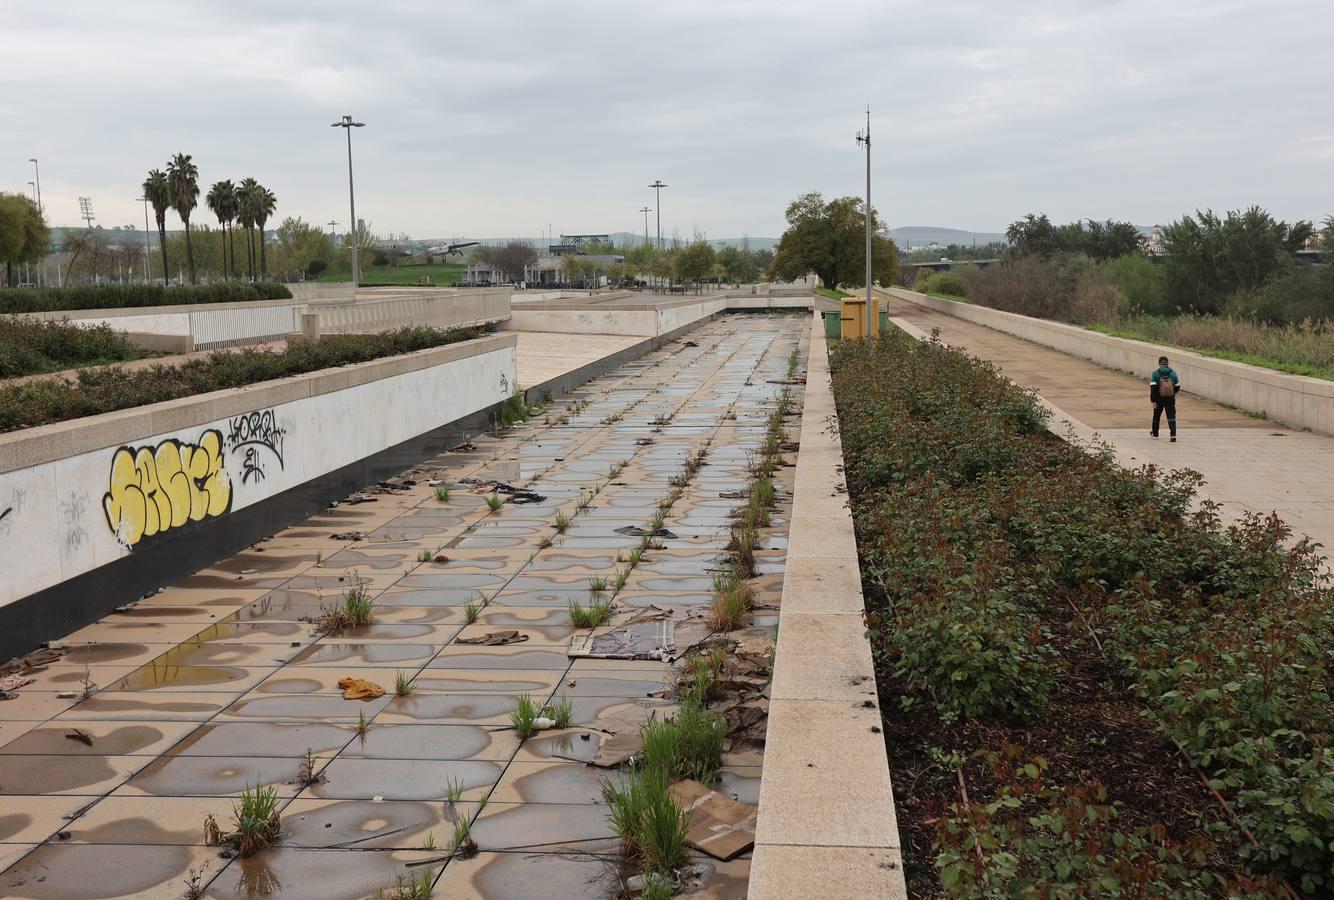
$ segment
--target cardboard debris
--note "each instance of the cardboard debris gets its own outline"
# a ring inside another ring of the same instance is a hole
[[[615,532],[626,536],[643,537],[654,537],[675,539],[679,537],[668,529],[659,527],[650,529],[637,526],[625,526],[614,529]]]
[[[33,682],[36,679],[20,674],[13,674],[4,677],[0,677],[0,692],[10,692]]]
[[[47,648],[36,650],[25,655],[11,660],[0,668],[0,676],[39,670],[52,663],[59,661],[66,654],[66,649],[62,646],[48,646]],[[54,645],[60,642],[49,642]]]
[[[691,814],[686,840],[688,845],[722,861],[727,861],[750,849],[754,845],[757,808],[730,798],[695,781],[687,779],[671,785],[669,791],[679,806]]]
[[[76,728],[64,735],[68,739],[80,742],[92,748],[94,742],[92,737],[80,729]]]
[[[527,641],[530,637],[515,630],[498,632],[489,632],[477,637],[461,638],[456,638],[454,643],[474,645],[496,646]]]
[[[364,540],[367,536],[363,533],[358,531],[350,531],[348,532],[336,533],[330,536],[332,540],[345,541],[351,541],[355,542]]]
[[[674,623],[670,618],[656,618],[597,634],[581,634],[572,637],[567,655],[572,658],[628,659],[666,659],[675,649]]]
[[[595,720],[589,727],[606,735],[602,740],[598,752],[587,764],[609,769],[618,766],[639,753],[642,748],[642,728],[645,723],[658,715],[670,715],[675,707],[665,705],[638,705]]]
[[[374,699],[384,695],[385,691],[381,686],[363,679],[348,677],[344,677],[337,682],[337,686],[344,691],[343,695],[344,699],[355,700],[365,700]]]

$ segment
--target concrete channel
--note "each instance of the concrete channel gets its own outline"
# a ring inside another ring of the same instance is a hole
[[[675,656],[710,634],[703,620],[735,506],[796,352],[804,363],[811,330],[808,313],[723,315],[557,399],[521,425],[472,440],[271,537],[63,640],[67,652],[0,709],[0,896],[38,898],[184,896],[193,877],[202,897],[368,897],[425,866],[438,897],[612,897],[621,889],[617,848],[600,794],[605,769],[587,764],[607,736],[595,724],[609,715],[669,714],[676,670],[671,661],[571,658],[569,600],[589,601],[591,579],[621,580],[605,635],[632,623],[674,623]],[[756,559],[755,610],[731,639],[772,642],[782,598],[794,452],[777,474],[779,503]],[[207,815],[225,823],[240,792],[259,785],[277,789],[283,828],[281,843],[246,859],[228,858],[202,838]],[[745,803],[759,803],[764,721],[729,743],[718,790]],[[696,853],[699,868],[683,891],[703,897],[746,897],[749,853],[724,863]],[[523,693],[539,701],[570,700],[573,724],[519,741],[508,718]],[[333,636],[310,622],[350,590],[365,590],[374,601],[373,623]],[[703,447],[708,454],[662,522],[664,530],[635,565],[627,560],[687,461]],[[470,817],[477,854],[443,861],[454,823]],[[348,701],[337,683],[349,677],[384,687],[384,696]],[[491,508],[496,482],[527,492]],[[800,435],[800,388],[788,434]],[[411,694],[395,696],[396,677],[411,681]],[[323,779],[302,782],[303,761]]]

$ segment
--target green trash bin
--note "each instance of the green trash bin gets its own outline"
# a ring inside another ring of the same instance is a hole
[[[822,311],[826,339],[839,339],[841,336],[841,312],[837,311]]]
[[[887,334],[890,328],[889,315],[888,311],[882,308],[879,312],[879,330],[882,335]]]

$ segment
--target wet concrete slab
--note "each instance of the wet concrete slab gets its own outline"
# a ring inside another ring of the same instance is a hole
[[[26,853],[69,801],[94,802],[60,848],[80,868],[118,834],[143,857],[143,878],[111,878],[85,895],[183,895],[184,862],[209,860],[206,896],[372,896],[427,853],[417,848],[447,845],[455,816],[472,815],[489,795],[472,831],[482,853],[445,866],[436,896],[612,896],[615,843],[599,796],[606,770],[585,766],[607,736],[590,726],[611,713],[669,716],[676,707],[661,692],[676,679],[674,667],[660,662],[569,658],[569,601],[591,601],[589,579],[624,576],[611,627],[655,607],[683,619],[712,603],[712,580],[738,499],[721,495],[745,488],[749,455],[760,443],[788,355],[806,330],[804,319],[756,316],[721,320],[591,383],[518,427],[472,439],[472,449],[426,459],[404,476],[420,482],[408,490],[365,494],[373,501],[330,509],[86,629],[83,643],[16,700],[0,705],[0,758],[25,760],[40,784],[96,794],[11,794],[17,809],[0,827]],[[254,785],[272,785],[282,799],[285,833],[282,844],[245,861],[165,855],[166,850],[200,851],[202,815],[229,811],[233,798]],[[574,726],[519,740],[508,718],[520,694],[572,702]],[[709,457],[666,516],[670,531],[631,564],[630,555],[685,462],[707,440]],[[780,534],[758,558],[757,609],[745,634],[768,634],[784,563]],[[371,625],[322,637],[313,621],[355,587],[375,598]],[[749,750],[726,754],[720,790],[753,802],[764,754]],[[695,892],[702,896],[744,896],[748,859],[717,867]],[[497,479],[545,495],[545,501],[486,507],[490,486],[474,493],[464,478]],[[370,702],[343,700],[336,682],[350,676],[377,682],[387,694]],[[56,690],[86,676],[96,684],[92,698],[56,700]],[[510,629],[527,640],[497,647],[459,642]],[[297,780],[307,750],[326,781],[308,785]],[[63,737],[71,726],[85,729],[93,748]],[[437,500],[428,478],[450,484],[449,499]],[[397,674],[412,682],[410,695],[393,696]],[[787,469],[779,470],[780,500],[791,488]],[[469,602],[482,606],[475,622],[467,622]],[[465,798],[451,806],[446,797],[456,787]],[[786,523],[781,502],[772,519]]]

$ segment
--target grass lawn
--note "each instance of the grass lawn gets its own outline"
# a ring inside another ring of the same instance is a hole
[[[817,294],[824,297],[835,300],[839,300],[853,295],[838,289],[832,289],[822,286],[814,288]]]
[[[394,267],[370,267],[362,270],[360,274],[361,283],[365,285],[385,284],[402,285],[417,285],[422,276],[428,276],[432,286],[449,286],[451,282],[461,281],[466,266],[462,262],[430,265],[405,265]],[[336,273],[322,275],[317,281],[321,283],[334,283],[350,281],[350,273]]]

